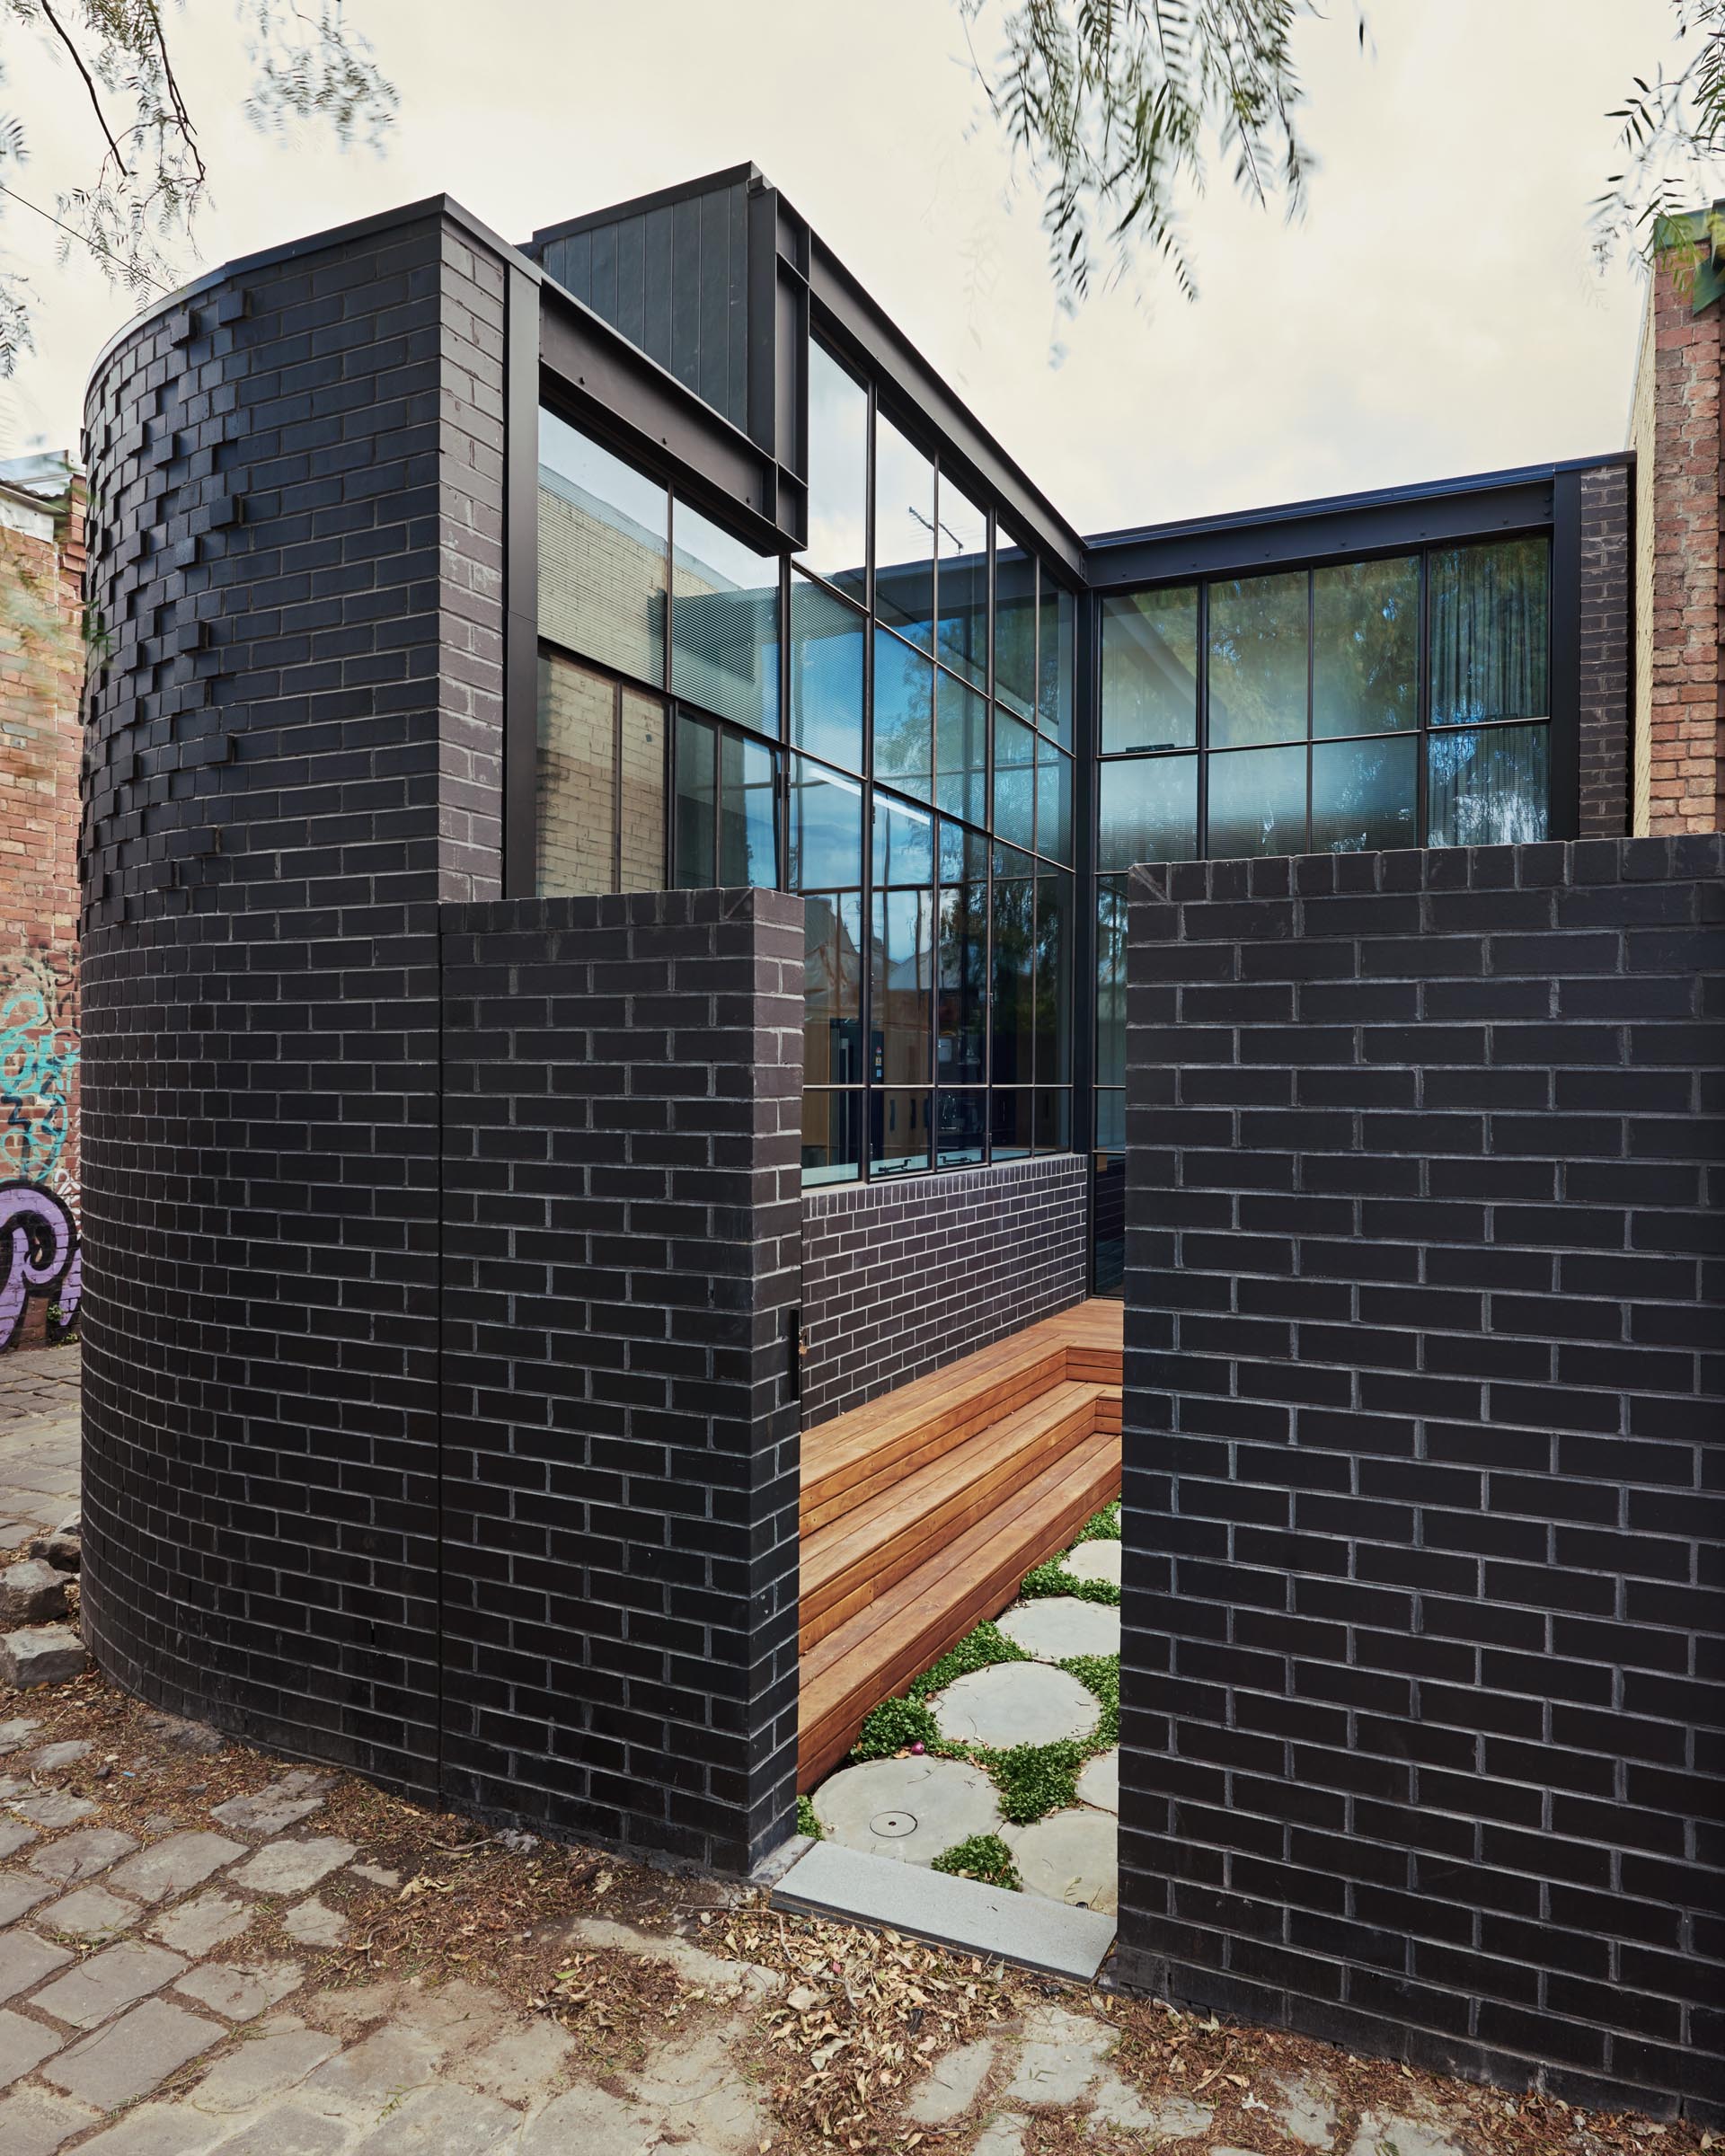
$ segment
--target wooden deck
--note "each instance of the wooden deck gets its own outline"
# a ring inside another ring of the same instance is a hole
[[[1022,1574],[1066,1546],[1074,1529],[1120,1490],[1121,1303],[1096,1299],[1054,1316],[804,1434],[802,1441],[799,1789],[808,1789],[849,1749],[865,1716],[1009,1600]]]

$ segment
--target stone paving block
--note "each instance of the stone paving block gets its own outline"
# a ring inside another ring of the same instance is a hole
[[[517,2156],[642,2156],[652,2147],[650,2121],[644,2121],[637,2108],[601,2089],[582,2086],[555,2099],[526,2125],[517,2145]]]
[[[89,1655],[80,1636],[65,1623],[27,1627],[0,1636],[0,1683],[20,1690],[64,1683],[81,1675],[89,1664]]]
[[[81,1882],[104,1870],[138,1847],[136,1839],[113,1828],[83,1828],[59,1838],[35,1852],[28,1860],[31,1870],[70,1884]]]
[[[53,1895],[58,1889],[53,1882],[36,1879],[19,1872],[0,1872],[0,1926],[9,1925],[20,1916]]]
[[[770,2123],[755,2086],[738,2072],[729,2030],[708,2028],[662,2046],[650,2054],[634,2082],[632,2098],[637,2111],[650,2122],[653,2145],[662,2143],[673,2148],[691,2143],[717,2151],[754,2152],[770,2134]]]
[[[277,1835],[313,1814],[322,1804],[331,1782],[329,1775],[301,1768],[285,1774],[262,1790],[232,1798],[212,1808],[211,1816],[234,1830],[259,1836]]]
[[[559,2074],[574,2045],[570,2034],[550,2020],[539,2019],[509,2028],[476,2054],[458,2063],[452,2071],[467,2085],[506,2102],[525,2103],[544,2094]]]
[[[67,1948],[38,1938],[33,1932],[14,1929],[0,1936],[0,2001],[9,1999],[31,1989],[74,1959]]]
[[[335,2038],[297,2025],[260,2035],[216,2062],[193,2091],[191,2100],[202,2110],[214,2113],[246,2111],[286,2095],[339,2050]]]
[[[246,1931],[256,1913],[253,1907],[214,1888],[158,1917],[149,1927],[150,1934],[175,1950],[194,1957],[203,1956]]]
[[[13,1818],[0,1818],[0,1860],[10,1856],[39,1839],[39,1830],[21,1819]]]
[[[298,1841],[278,1841],[268,1845],[229,1875],[233,1883],[255,1892],[280,1895],[303,1895],[357,1854],[354,1843],[334,1837],[314,1837]]]
[[[1038,2106],[1069,2106],[1081,2100],[1097,2078],[1114,2041],[1110,2031],[1064,2009],[1047,2007],[1035,2010],[1025,2018],[1024,2037],[1005,2095],[1006,2101]]]
[[[172,2072],[214,2043],[226,2033],[220,2023],[155,1997],[135,2006],[119,2019],[75,2045],[42,2071],[44,2078],[85,2101],[109,2110],[150,2090]]]
[[[1135,2135],[1152,2137],[1152,2146],[1170,2139],[1193,2138],[1206,2131],[1214,2117],[1213,2109],[1181,2095],[1167,2096],[1147,2102],[1110,2068],[1104,2068],[1092,2092],[1092,2114],[1108,2125]]]
[[[329,1948],[339,1944],[348,1930],[348,1919],[314,1895],[290,1908],[282,1918],[283,1930],[288,1937],[304,1945]]]
[[[93,2028],[167,1984],[187,1966],[182,1958],[163,1948],[142,1941],[125,1941],[97,1953],[35,1994],[31,2005],[77,2028]]]
[[[0,2009],[0,2087],[7,2086],[30,2072],[63,2044],[64,2037],[40,2022],[7,2009]]]
[[[97,1807],[93,1802],[64,1790],[49,1789],[13,1801],[11,1808],[15,1814],[44,1830],[55,1830],[74,1825],[93,1813]]]
[[[208,2119],[181,2102],[144,2104],[124,2114],[119,2121],[81,2146],[78,2156],[93,2151],[94,2156],[201,2156],[229,2122]]]
[[[1340,2104],[1337,2088],[1320,2075],[1296,2075],[1287,2078],[1270,2106],[1270,2116],[1288,2136],[1313,2149],[1331,2151],[1340,2125]]]
[[[447,2047],[416,2030],[385,2027],[327,2061],[305,2082],[305,2099],[317,2108],[337,2108],[374,2116],[408,2093],[430,2082]]]
[[[776,1972],[745,1962],[722,1960],[685,1940],[646,1933],[621,1922],[592,1918],[575,1920],[567,1936],[589,1948],[621,1950],[633,1958],[660,1961],[671,1966],[686,1982],[718,1994],[741,1994],[756,2001],[772,1996],[783,1988],[783,1978]]]
[[[986,2037],[957,2048],[937,2063],[916,2089],[906,2107],[906,2116],[918,2125],[940,2125],[957,2118],[970,2107],[988,2074],[997,2052],[995,2039]]]
[[[40,1719],[27,1717],[16,1717],[0,1720],[0,1757],[22,1749],[41,1725]]]
[[[46,1745],[29,1754],[24,1762],[32,1772],[56,1772],[82,1761],[91,1754],[94,1745],[88,1740],[65,1740]]]
[[[85,2104],[45,2092],[29,2090],[0,2099],[0,2148],[6,2156],[49,2156],[73,2135],[98,2122],[99,2114]]]
[[[348,2145],[350,2129],[344,2124],[293,2105],[277,2107],[223,2142],[211,2156],[334,2156],[332,2152]]]
[[[1021,2156],[1030,2121],[1019,2115],[1002,2114],[989,2120],[973,2146],[971,2156]]]
[[[1347,2156],[1472,2156],[1467,2144],[1447,2133],[1437,2120],[1386,2111],[1369,2111],[1363,2116]]]
[[[177,1833],[128,1858],[113,1871],[109,1884],[152,1905],[188,1892],[223,1866],[245,1854],[244,1845],[219,1834],[200,1830]]]
[[[424,2090],[396,2109],[358,2143],[352,2156],[480,2156],[513,2134],[521,2123],[519,2114],[503,2103],[457,2086],[442,2085]]]
[[[174,1984],[175,1992],[234,2020],[250,2020],[298,1987],[304,1974],[300,1965],[292,1961],[264,1964],[206,1963],[192,1969]]]
[[[137,1903],[110,1893],[104,1886],[90,1885],[78,1889],[40,1911],[35,1921],[36,1928],[47,1933],[83,1939],[98,1939],[115,1936],[133,1923],[140,1913]]]

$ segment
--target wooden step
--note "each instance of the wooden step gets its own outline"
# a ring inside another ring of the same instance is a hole
[[[1013,1495],[1097,1428],[1099,1410],[1117,1409],[1118,1400],[1101,1386],[1062,1382],[908,1473],[901,1471],[820,1533],[804,1536],[801,1556],[800,1646],[805,1654],[825,1636]]]
[[[1066,1547],[1079,1525],[1119,1492],[1121,1441],[1115,1431],[1093,1430],[1018,1490],[824,1636],[801,1659],[798,1789],[805,1791],[845,1756],[870,1710],[904,1687],[982,1621],[1005,1607],[1023,1573]]]

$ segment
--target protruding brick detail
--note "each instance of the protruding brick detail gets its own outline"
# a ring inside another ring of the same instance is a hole
[[[1725,305],[1714,304],[1697,317],[1686,280],[1669,259],[1653,267],[1632,418],[1632,441],[1637,454],[1637,607],[1633,826],[1635,833],[1708,832],[1725,826],[1725,734],[1721,663],[1721,346]]]
[[[1624,836],[1629,831],[1629,800],[1632,586],[1630,470],[1620,464],[1597,467],[1580,473],[1579,603],[1578,624],[1579,729],[1578,755],[1579,803],[1578,835],[1583,838]]]
[[[1131,878],[1119,1951],[1128,1979],[1200,2004],[1513,2086],[1535,2079],[1582,2106],[1725,2117],[1725,1929],[1721,1926],[1716,1763],[1721,1721],[1725,1228],[1718,1168],[1725,839],[1683,837],[1139,869]]]
[[[1085,1162],[1076,1155],[1058,1154],[940,1174],[812,1189],[803,1197],[803,1427],[810,1427],[1078,1301],[1085,1294],[1088,1260]]]

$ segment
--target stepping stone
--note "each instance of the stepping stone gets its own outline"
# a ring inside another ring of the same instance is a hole
[[[927,1864],[944,1851],[977,1834],[999,1832],[1002,1817],[993,1782],[980,1770],[960,1762],[916,1756],[874,1761],[841,1771],[814,1791],[814,1810],[830,1839],[843,1846],[911,1864]]]
[[[0,1720],[0,1756],[18,1751],[28,1743],[31,1736],[40,1726],[40,1720],[26,1716]]]
[[[25,1763],[32,1772],[52,1772],[77,1763],[86,1757],[94,1747],[88,1740],[66,1740],[46,1745],[31,1754]]]
[[[1120,1583],[1122,1548],[1121,1541],[1097,1539],[1079,1544],[1062,1560],[1062,1569],[1075,1578],[1106,1582],[1118,1586]]]
[[[1002,1749],[1021,1744],[1039,1745],[1087,1736],[1095,1727],[1101,1710],[1095,1697],[1071,1674],[1039,1662],[998,1664],[961,1676],[929,1703],[942,1737],[951,1742],[974,1743]]]
[[[134,1838],[115,1829],[84,1828],[61,1837],[38,1851],[27,1860],[31,1871],[71,1884],[83,1881],[107,1869],[138,1847]]]
[[[961,2116],[973,2103],[992,2066],[996,2049],[994,2038],[985,2037],[958,2048],[938,2062],[916,2090],[906,2107],[906,2116],[919,2125],[942,2125]]]
[[[1068,2107],[1083,2099],[1116,2041],[1114,2031],[1057,2006],[1032,2010],[1026,2017],[1022,2045],[1012,2078],[1004,2092],[1006,2101],[1034,2105]]]
[[[282,1920],[284,1931],[296,1941],[309,1946],[332,1948],[340,1943],[348,1930],[347,1919],[314,1895],[288,1910]]]
[[[331,1779],[327,1774],[302,1769],[291,1771],[261,1791],[232,1798],[212,1808],[211,1816],[229,1828],[261,1836],[277,1835],[302,1820],[321,1807]]]
[[[203,1831],[186,1831],[172,1834],[120,1863],[111,1874],[110,1884],[151,1904],[176,1897],[200,1884],[214,1871],[247,1853],[244,1845],[222,1835]]]
[[[46,1932],[97,1940],[123,1931],[140,1914],[137,1904],[111,1894],[104,1886],[85,1886],[39,1913],[35,1924]]]
[[[1119,1749],[1113,1747],[1093,1758],[1085,1766],[1076,1780],[1077,1794],[1081,1803],[1104,1810],[1118,1816],[1119,1809]]]
[[[1332,2148],[1340,2124],[1340,2104],[1336,2086],[1322,2076],[1296,2074],[1286,2079],[1270,2107],[1270,2115],[1285,2134],[1308,2147],[1327,2152]]]
[[[175,1950],[196,1958],[244,1932],[255,1914],[252,1906],[213,1889],[166,1913],[150,1927],[151,1934]]]
[[[1053,1664],[1076,1656],[1110,1656],[1120,1652],[1121,1622],[1119,1608],[1066,1595],[1033,1600],[1015,1606],[998,1621],[1002,1633],[1039,1660]]]
[[[1069,1904],[1112,1914],[1118,1906],[1118,1822],[1112,1815],[1098,1811],[1066,1809],[1023,1827],[1008,1827],[1004,1833],[1026,1889]]]
[[[60,1789],[49,1789],[13,1802],[11,1809],[40,1828],[53,1830],[74,1825],[93,1813],[97,1807],[93,1802]]]

